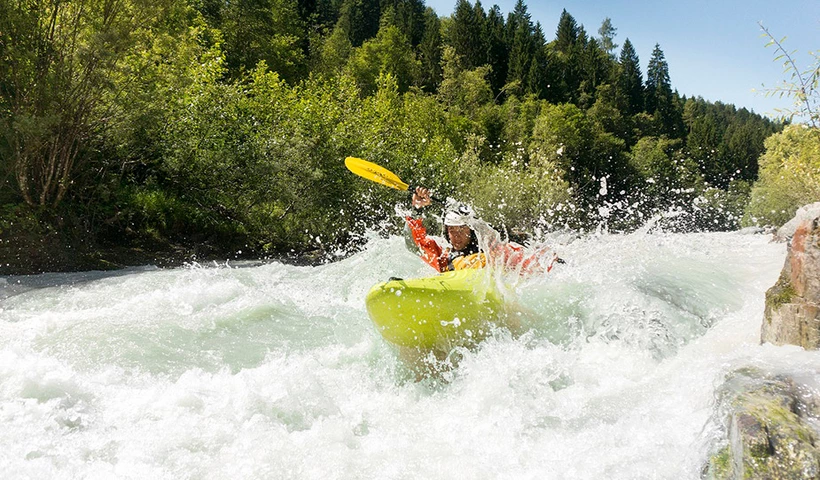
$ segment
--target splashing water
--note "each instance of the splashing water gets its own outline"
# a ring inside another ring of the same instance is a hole
[[[448,384],[409,381],[395,350],[372,328],[362,301],[371,286],[389,276],[414,277],[432,273],[395,238],[371,240],[365,251],[337,263],[316,267],[248,263],[166,270],[143,268],[108,274],[89,273],[0,278],[0,414],[4,426],[0,442],[0,470],[5,478],[262,478],[355,479],[698,478],[708,444],[719,434],[712,421],[716,389],[727,372],[744,365],[817,373],[818,354],[794,348],[758,345],[765,290],[776,281],[786,248],[760,235],[726,234],[640,234],[591,236],[557,248],[567,264],[515,286],[516,299],[526,311],[526,333],[518,338],[501,331],[464,356]]]

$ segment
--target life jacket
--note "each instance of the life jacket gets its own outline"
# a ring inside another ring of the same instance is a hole
[[[449,261],[449,265],[452,270],[475,269],[486,267],[486,255],[482,252],[465,255],[459,255]]]

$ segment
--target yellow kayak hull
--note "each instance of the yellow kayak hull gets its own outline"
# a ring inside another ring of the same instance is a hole
[[[453,347],[474,345],[488,335],[490,324],[496,320],[503,310],[503,301],[488,270],[481,269],[471,269],[443,273],[432,277],[402,280],[393,280],[378,284],[371,289],[365,299],[369,316],[382,336],[391,343],[405,347],[449,349]]]

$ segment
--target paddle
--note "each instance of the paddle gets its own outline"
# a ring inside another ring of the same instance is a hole
[[[352,172],[362,177],[385,186],[402,191],[415,191],[415,187],[404,182],[394,173],[374,163],[355,157],[347,157],[345,160],[346,167]],[[431,197],[432,200],[443,203],[442,200],[435,197]]]

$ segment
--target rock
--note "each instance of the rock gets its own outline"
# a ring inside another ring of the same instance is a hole
[[[820,345],[820,203],[801,208],[802,216],[796,217],[801,219],[791,233],[785,265],[776,284],[767,291],[763,325],[761,329],[761,343],[769,342],[778,345],[791,344],[801,346],[806,349],[818,349]]]
[[[810,204],[806,205],[798,209],[794,218],[779,228],[775,234],[775,240],[780,241],[788,241],[794,234],[799,225],[807,221],[820,217],[820,202]]]
[[[726,441],[716,449],[704,470],[704,477],[714,479],[820,479],[820,449],[817,444],[820,437],[810,421],[817,416],[817,402],[806,395],[806,389],[796,384],[792,378],[784,376],[766,376],[752,370],[743,370],[731,373],[719,391],[719,413],[721,423],[726,426]]]

